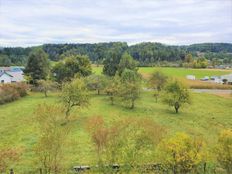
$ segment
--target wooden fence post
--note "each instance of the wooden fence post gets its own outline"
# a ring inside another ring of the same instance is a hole
[[[13,169],[10,169],[10,174],[14,174],[14,173]]]
[[[42,174],[42,168],[39,169],[40,173],[41,174]]]

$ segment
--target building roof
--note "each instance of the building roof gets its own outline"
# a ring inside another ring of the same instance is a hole
[[[8,67],[0,67],[0,71],[5,71],[18,72],[22,72],[22,69],[24,69],[24,67],[15,66],[12,66]]]
[[[5,74],[11,77],[14,77],[8,73],[4,71],[5,72],[0,72],[0,77]]]

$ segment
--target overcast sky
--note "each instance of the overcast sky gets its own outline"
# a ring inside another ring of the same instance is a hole
[[[167,44],[187,44],[207,42],[227,42],[232,43],[232,0],[0,0],[0,46],[28,46],[37,45],[45,43],[90,43],[116,41],[125,41],[131,44],[150,41],[153,42],[159,42]]]

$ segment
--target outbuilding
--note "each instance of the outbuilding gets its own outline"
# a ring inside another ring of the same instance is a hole
[[[193,75],[188,75],[185,77],[189,80],[196,80],[196,77]]]

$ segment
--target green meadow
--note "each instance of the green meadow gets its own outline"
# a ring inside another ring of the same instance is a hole
[[[175,77],[186,77],[186,75],[195,75],[197,79],[198,78],[202,78],[205,76],[218,76],[232,73],[232,70],[211,69],[192,69],[182,68],[164,67],[140,67],[139,70],[140,73],[146,76],[147,75],[151,74],[153,72],[158,70],[162,72],[168,76]],[[97,74],[101,74],[102,72],[102,66],[98,66],[100,67],[93,67],[93,72]]]
[[[90,105],[88,108],[79,110],[77,108],[73,110],[70,123],[72,128],[67,147],[66,146],[64,164],[70,169],[75,165],[87,165],[96,164],[96,159],[94,151],[94,147],[86,130],[86,123],[89,118],[95,116],[102,116],[108,125],[111,125],[115,122],[128,117],[141,118],[150,117],[157,123],[163,126],[167,129],[167,137],[177,132],[185,132],[189,134],[199,136],[205,139],[208,145],[213,146],[216,141],[219,132],[224,129],[231,128],[232,122],[232,100],[208,94],[202,94],[192,93],[192,105],[187,105],[183,108],[181,108],[179,114],[175,114],[173,108],[171,108],[159,101],[157,104],[151,92],[143,92],[140,99],[136,102],[136,106],[134,110],[128,109],[123,106],[118,102],[114,105],[110,105],[109,98],[105,95],[100,95],[92,94]],[[33,113],[38,104],[48,103],[52,104],[59,103],[59,94],[55,93],[50,94],[48,98],[46,98],[40,93],[30,93],[29,95],[14,102],[0,106],[0,147],[17,147],[21,149],[23,154],[18,163],[11,166],[19,173],[31,173],[35,170],[34,163],[35,162],[33,149],[36,143],[39,133],[36,128],[36,124]]]

